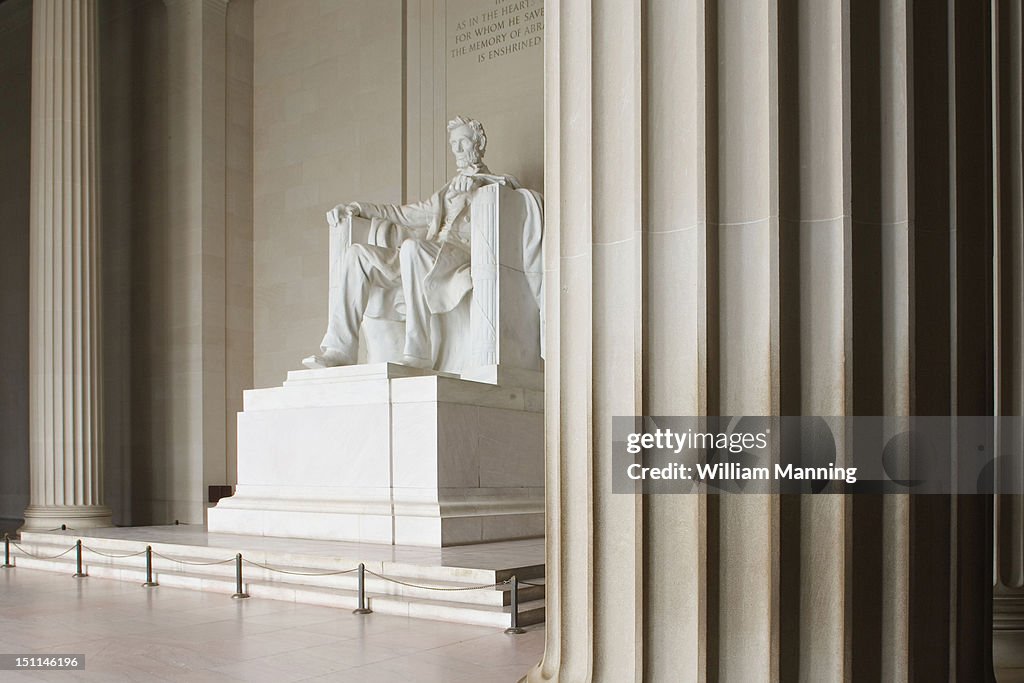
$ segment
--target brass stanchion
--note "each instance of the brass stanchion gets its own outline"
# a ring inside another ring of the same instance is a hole
[[[249,598],[250,596],[243,591],[242,564],[242,556],[239,552],[236,556],[236,592],[231,597],[234,599],[240,599]]]
[[[503,631],[507,634],[522,634],[526,633],[525,629],[519,627],[518,620],[518,580],[516,575],[511,576],[511,626]]]
[[[80,539],[76,541],[76,572],[73,576],[76,578],[82,578],[88,575],[83,571],[82,556],[82,543]]]
[[[10,541],[9,534],[5,532],[4,535],[4,564],[0,568],[12,568],[14,565],[10,561]]]
[[[146,550],[146,580],[142,587],[155,587],[159,585],[153,578],[152,567],[152,547],[147,545]]]
[[[358,603],[357,609],[353,610],[353,614],[361,615],[373,613],[373,610],[367,607],[365,591],[365,565],[361,562],[358,567],[357,601]]]

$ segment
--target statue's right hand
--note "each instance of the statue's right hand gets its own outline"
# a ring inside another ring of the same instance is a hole
[[[351,216],[358,216],[360,207],[358,203],[340,204],[336,206],[327,213],[327,223],[332,227],[339,224],[343,218]]]

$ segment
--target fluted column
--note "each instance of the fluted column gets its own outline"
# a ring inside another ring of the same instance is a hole
[[[994,38],[992,56],[996,71],[993,108],[999,142],[993,149],[993,173],[996,185],[995,217],[996,239],[997,325],[996,365],[1001,381],[996,385],[1000,415],[1021,416],[1024,412],[1024,229],[1024,159],[1022,148],[1022,30],[1021,2],[1001,0],[995,3],[997,31]],[[995,541],[996,549],[993,627],[994,658],[998,666],[1017,668],[1024,667],[1024,495],[1002,495],[997,498],[995,513]],[[1024,430],[1014,429],[1000,433],[1004,452],[1020,454],[1024,448]],[[1018,491],[1024,486],[1017,471],[1014,485]]]
[[[526,681],[916,681],[991,680],[990,653],[984,635],[990,625],[990,500],[981,496],[628,495],[611,493],[611,420],[619,415],[985,415],[993,412],[991,188],[985,166],[994,139],[988,112],[989,4],[950,0],[940,9],[906,1],[854,3],[834,0],[546,0],[546,13],[547,387],[547,624],[545,656]]]
[[[35,0],[33,13],[32,70],[30,354],[30,505],[25,511],[25,529],[49,529],[65,524],[74,529],[111,524],[111,512],[103,503],[103,490],[99,335],[100,329],[98,203],[97,0]]]

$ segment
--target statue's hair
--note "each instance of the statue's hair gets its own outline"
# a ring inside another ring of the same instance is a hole
[[[486,148],[487,140],[485,131],[483,125],[477,120],[459,115],[456,115],[447,125],[447,131],[450,133],[457,128],[463,126],[467,126],[472,130],[474,139],[482,157]]]

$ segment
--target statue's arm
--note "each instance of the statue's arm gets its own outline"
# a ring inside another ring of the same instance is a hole
[[[365,202],[355,202],[356,211],[352,214],[368,218],[380,218],[402,227],[414,230],[428,229],[436,220],[440,210],[440,202],[433,197],[428,200],[403,205],[385,204],[376,204]]]
[[[377,204],[366,202],[353,202],[337,205],[327,213],[327,221],[330,226],[336,225],[349,215],[356,217],[369,218],[380,218],[408,229],[428,228],[437,214],[436,202],[429,200],[424,202],[417,202],[405,205]]]

